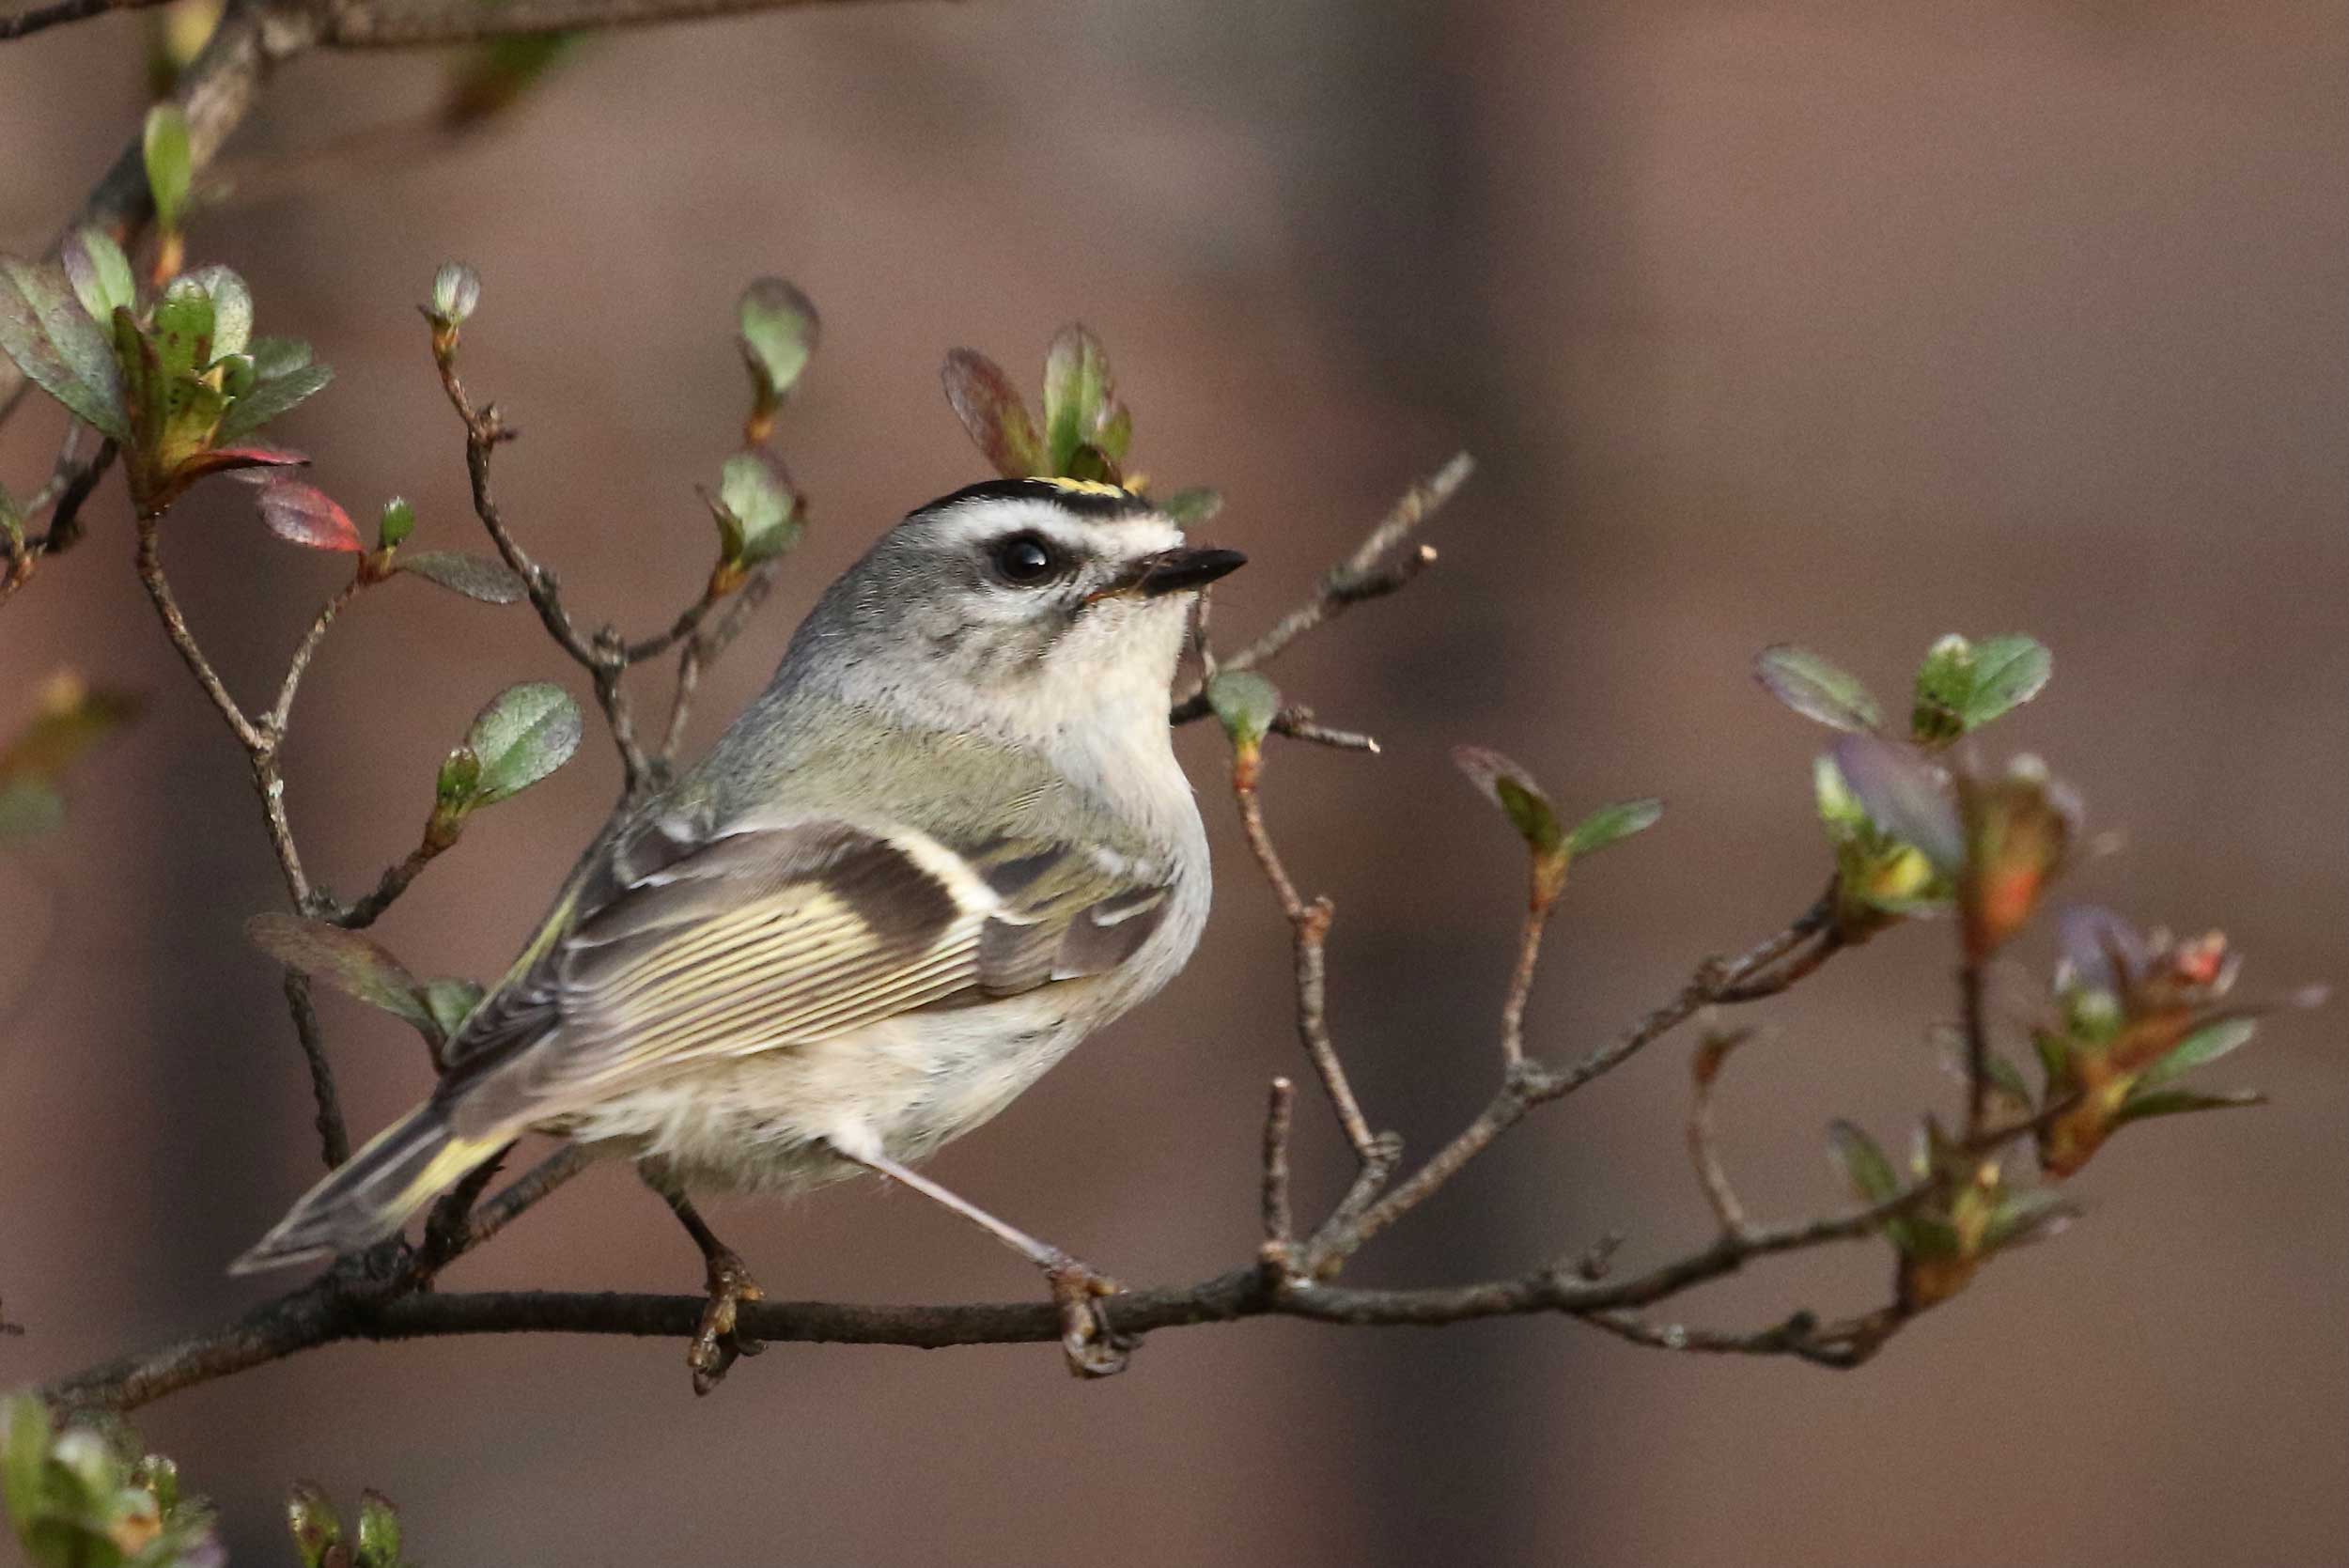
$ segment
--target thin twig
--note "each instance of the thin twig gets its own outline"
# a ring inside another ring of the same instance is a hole
[[[1300,705],[1288,705],[1280,709],[1271,722],[1270,732],[1301,741],[1323,745],[1333,749],[1378,753],[1381,749],[1377,739],[1366,734],[1326,727],[1317,722],[1312,710]]]
[[[79,22],[115,11],[144,9],[168,3],[168,0],[57,0],[54,4],[31,8],[0,18],[0,42],[15,39],[55,26]]]
[[[1810,1312],[1799,1312],[1768,1328],[1741,1332],[1699,1328],[1678,1324],[1657,1324],[1629,1312],[1612,1311],[1577,1314],[1587,1322],[1642,1347],[1705,1355],[1790,1355],[1821,1367],[1853,1371],[1874,1356],[1907,1314],[1897,1305],[1889,1305],[1865,1315],[1823,1327]]]
[[[161,562],[158,519],[141,519],[137,531],[136,569],[173,646],[241,746],[250,753],[264,750],[267,741],[226,688],[194,637],[171,590]]]
[[[1283,1262],[1291,1255],[1296,1239],[1291,1193],[1291,1144],[1295,1086],[1289,1079],[1277,1076],[1270,1080],[1263,1141],[1263,1177],[1261,1205],[1264,1236],[1268,1256],[1277,1253]]]
[[[488,1241],[514,1220],[594,1163],[592,1154],[583,1145],[567,1142],[505,1188],[473,1214],[463,1251],[468,1251]]]
[[[1240,651],[1206,660],[1199,681],[1174,704],[1169,719],[1175,724],[1195,721],[1210,712],[1206,691],[1206,677],[1217,670],[1246,670],[1270,661],[1294,642],[1353,606],[1400,590],[1437,558],[1434,550],[1422,546],[1389,565],[1384,558],[1453,497],[1473,471],[1474,460],[1465,452],[1456,455],[1430,478],[1406,493],[1346,559],[1325,575],[1313,598],[1282,617],[1271,629]]]
[[[330,1171],[341,1166],[350,1156],[348,1129],[311,994],[309,976],[290,968],[285,971],[283,988],[310,1078],[315,1109],[314,1126],[319,1138],[323,1163]]]
[[[1330,1237],[1330,1253],[1342,1258],[1424,1202],[1535,1106],[1564,1097],[1679,1027],[1704,1006],[1733,999],[1746,986],[1752,968],[1776,961],[1830,916],[1831,902],[1825,898],[1789,926],[1727,964],[1708,961],[1674,998],[1655,1009],[1613,1042],[1563,1071],[1548,1068],[1529,1058],[1520,1061],[1479,1115],[1407,1178],[1367,1207],[1356,1221]]]
[[[357,575],[323,603],[290,659],[275,700],[261,724],[262,733],[273,737],[282,736],[287,728],[299,687],[329,628],[365,584]]]
[[[48,528],[39,532],[12,534],[8,542],[6,570],[0,573],[0,604],[29,581],[45,556],[61,553],[74,545],[82,536],[79,512],[116,457],[117,445],[111,439],[103,441],[95,454],[85,460],[78,450],[88,427],[70,420],[49,479],[23,504],[23,516],[27,522],[46,508],[52,508]]]
[[[386,868],[372,890],[347,908],[335,919],[337,924],[350,929],[363,929],[376,922],[394,901],[400,897],[424,869],[455,841],[443,841],[428,833],[399,862]]]
[[[326,0],[321,44],[337,49],[440,46],[516,36],[578,30],[631,28],[846,2],[842,0],[506,0],[494,7],[463,0]]]
[[[700,679],[739,634],[772,591],[779,562],[761,563],[740,585],[724,613],[713,624],[697,627],[680,652],[671,709],[658,760],[663,772],[673,767],[681,747],[688,720]]]
[[[656,659],[682,641],[693,635],[710,612],[721,600],[706,593],[685,610],[668,629],[647,639],[627,644],[621,653],[624,662],[633,664]]]
[[[1515,1076],[1524,1063],[1524,1018],[1536,973],[1543,938],[1556,904],[1556,889],[1545,885],[1538,862],[1532,877],[1526,912],[1521,923],[1516,960],[1501,1013],[1501,1044],[1504,1075]]]
[[[1346,1140],[1361,1162],[1368,1166],[1377,1157],[1378,1143],[1362,1112],[1329,1032],[1327,1018],[1326,940],[1334,908],[1326,897],[1304,901],[1284,867],[1265,826],[1257,787],[1259,757],[1251,752],[1236,754],[1232,785],[1246,839],[1292,928],[1299,1035],[1314,1065]]]
[[[1990,1048],[1986,1010],[1986,976],[1983,965],[1969,961],[1961,967],[1958,979],[1961,997],[1962,1027],[1966,1047],[1967,1134],[1969,1140],[1979,1140],[1988,1123],[1993,1087],[1989,1070]]]
[[[1714,1085],[1730,1053],[1750,1035],[1748,1032],[1711,1034],[1699,1047],[1692,1068],[1693,1086],[1686,1140],[1695,1175],[1724,1234],[1742,1234],[1746,1226],[1742,1205],[1720,1158],[1714,1136],[1711,1110]]]

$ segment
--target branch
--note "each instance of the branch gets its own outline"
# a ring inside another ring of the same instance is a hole
[[[515,36],[576,30],[632,28],[848,2],[845,0],[506,0],[492,7],[476,0],[327,0],[320,20],[320,44],[338,49],[420,47],[461,43]]]
[[[679,658],[670,712],[657,763],[663,775],[671,768],[683,742],[684,733],[701,677],[733,642],[771,592],[780,562],[770,560],[757,567],[738,590],[725,613],[711,625],[697,618]],[[653,646],[653,651],[640,656],[646,659],[658,656],[661,646]],[[631,648],[630,658],[641,657]]]
[[[148,517],[138,520],[136,569],[172,644],[241,745],[251,754],[266,749],[263,733],[242,710],[197,644],[169,585],[161,561],[159,518]]]
[[[720,600],[705,595],[662,632],[632,644],[608,625],[588,637],[564,603],[555,573],[529,554],[507,524],[492,489],[490,469],[494,449],[519,433],[504,422],[494,404],[476,406],[466,391],[456,362],[459,333],[455,325],[435,324],[432,351],[444,394],[465,428],[467,465],[474,512],[506,565],[521,579],[533,608],[558,646],[587,673],[624,768],[626,795],[631,799],[665,781],[681,740],[700,676],[739,633],[772,588],[774,562],[763,564],[742,583],[723,614],[711,621],[708,614]],[[676,687],[661,748],[649,754],[637,737],[632,709],[621,682],[631,665],[657,658],[681,642]]]
[[[1548,1068],[1528,1057],[1505,1074],[1501,1087],[1474,1120],[1401,1184],[1371,1204],[1349,1225],[1333,1228],[1324,1243],[1329,1261],[1337,1262],[1423,1203],[1534,1107],[1564,1097],[1681,1026],[1703,1007],[1777,993],[1756,989],[1755,972],[1781,957],[1832,918],[1832,896],[1824,896],[1799,918],[1735,960],[1705,962],[1674,998],[1655,1009],[1612,1042],[1564,1071]]]
[[[169,0],[60,0],[54,4],[31,8],[0,18],[0,43],[42,31],[52,27],[86,20],[115,11],[145,9],[164,4]]]
[[[1392,1166],[1397,1154],[1392,1137],[1383,1140],[1370,1129],[1331,1039],[1326,1017],[1326,939],[1334,908],[1326,897],[1304,901],[1285,869],[1266,828],[1257,793],[1259,756],[1252,750],[1236,753],[1232,785],[1247,841],[1292,928],[1298,1008],[1297,1030],[1350,1147],[1362,1167]]]
[[[41,1395],[59,1407],[130,1410],[171,1393],[329,1343],[492,1333],[552,1332],[686,1339],[695,1333],[708,1301],[701,1296],[609,1293],[493,1292],[387,1296],[337,1271],[212,1330],[92,1367],[42,1387]],[[1501,1316],[1560,1313],[1582,1317],[1643,1306],[1737,1270],[1754,1259],[1869,1235],[1895,1205],[1876,1207],[1718,1240],[1699,1251],[1622,1281],[1595,1281],[1555,1266],[1507,1279],[1444,1287],[1359,1289],[1267,1278],[1253,1264],[1187,1286],[1164,1286],[1112,1296],[1107,1304],[1121,1335],[1271,1315],[1355,1327],[1434,1327]],[[762,1342],[898,1345],[918,1348],[1059,1342],[1064,1328],[1057,1307],[1048,1302],[924,1306],[746,1301],[739,1305],[739,1330]]]
[[[1239,652],[1220,658],[1205,651],[1204,613],[1199,619],[1204,670],[1198,682],[1174,704],[1169,719],[1175,725],[1199,720],[1210,711],[1206,692],[1206,676],[1218,670],[1243,670],[1268,663],[1297,640],[1358,604],[1391,594],[1404,587],[1437,558],[1434,550],[1423,545],[1393,563],[1382,565],[1387,556],[1454,496],[1473,472],[1474,460],[1465,452],[1456,455],[1433,476],[1407,492],[1344,562],[1326,573],[1314,597],[1281,618],[1271,629]],[[1375,743],[1364,741],[1360,749],[1377,750]]]

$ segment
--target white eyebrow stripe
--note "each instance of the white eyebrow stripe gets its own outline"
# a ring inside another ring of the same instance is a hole
[[[1108,521],[1079,518],[1045,500],[988,498],[961,503],[936,515],[937,538],[949,546],[975,544],[1021,531],[1032,531],[1080,555],[1122,560],[1181,545],[1181,533],[1156,514],[1143,513]]]

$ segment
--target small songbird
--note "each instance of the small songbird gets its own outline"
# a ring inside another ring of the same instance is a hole
[[[691,1206],[691,1189],[796,1190],[869,1170],[952,1206],[1048,1271],[1078,1370],[1112,1370],[1096,1273],[910,1171],[909,1165],[992,1116],[1085,1036],[1162,987],[1194,950],[1210,901],[1208,851],[1193,795],[1172,753],[1167,704],[1194,592],[1244,563],[1237,551],[1189,545],[1175,524],[1143,497],[1108,484],[1028,478],[978,483],[914,511],[828,589],[794,636],[775,676],[698,768],[614,818],[572,872],[537,935],[450,1040],[435,1093],[319,1184],[235,1266],[240,1272],[361,1249],[393,1234],[421,1205],[529,1131],[553,1133],[634,1157],[693,1234],[710,1265],[711,1305],[688,1358],[703,1389],[733,1359],[735,1304],[760,1292]]]

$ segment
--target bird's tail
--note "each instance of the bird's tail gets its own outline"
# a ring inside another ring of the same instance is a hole
[[[507,1136],[462,1137],[454,1132],[443,1106],[428,1102],[382,1131],[304,1195],[272,1230],[231,1265],[231,1273],[256,1272],[308,1259],[355,1251],[393,1234],[428,1200],[492,1157],[507,1141]]]

